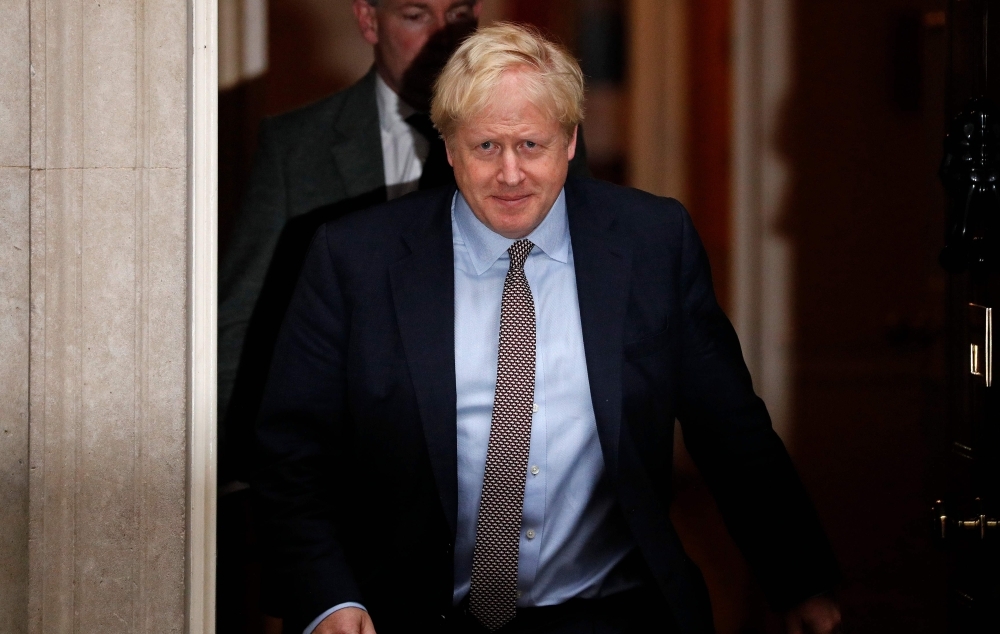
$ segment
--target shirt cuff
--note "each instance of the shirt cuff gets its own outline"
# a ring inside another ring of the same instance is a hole
[[[350,607],[357,608],[367,611],[367,609],[361,604],[354,602],[345,602],[336,605],[322,613],[316,618],[303,630],[303,634],[311,634],[322,621],[331,614],[339,610]]]

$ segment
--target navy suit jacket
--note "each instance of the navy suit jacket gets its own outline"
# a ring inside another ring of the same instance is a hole
[[[294,633],[332,605],[349,601],[365,603],[380,634],[440,627],[451,606],[454,535],[457,509],[453,251],[450,212],[453,188],[416,193],[323,226],[315,237],[280,333],[257,427],[260,467],[256,483],[265,516],[265,537],[284,564],[289,599],[286,626]],[[782,443],[772,429],[764,403],[755,395],[734,330],[715,300],[706,254],[686,212],[677,201],[596,181],[570,177],[565,188],[590,388],[607,474],[643,561],[661,592],[679,633],[712,632],[708,596],[698,570],[687,557],[669,518],[675,418],[682,424],[686,445],[712,490],[729,529],[777,610],[833,587],[838,575],[832,550]]]

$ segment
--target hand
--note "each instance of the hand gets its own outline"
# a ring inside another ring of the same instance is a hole
[[[786,625],[788,634],[833,634],[840,632],[841,616],[839,608],[835,600],[825,595],[820,595],[807,600],[791,610],[786,616]]]
[[[367,611],[353,607],[345,607],[329,615],[315,628],[314,634],[376,634],[372,621],[369,616]]]

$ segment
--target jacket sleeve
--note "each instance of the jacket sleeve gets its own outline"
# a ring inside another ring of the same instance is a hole
[[[279,563],[282,578],[286,584],[286,631],[297,632],[330,607],[349,602],[364,603],[337,536],[342,520],[338,511],[348,505],[344,499],[337,499],[332,482],[336,480],[337,450],[344,445],[347,379],[346,362],[349,329],[348,314],[327,241],[325,226],[316,233],[280,332],[256,427],[257,449],[257,474],[254,484],[260,506],[262,542]]]
[[[818,593],[831,590],[839,579],[837,563],[820,521],[784,446],[772,427],[765,405],[754,391],[735,331],[715,299],[707,257],[688,215],[683,211],[683,236],[680,279],[682,304],[680,390],[678,414],[687,447],[713,493],[731,534],[744,554],[774,609],[785,610]]]
[[[265,120],[260,127],[258,138],[258,148],[239,216],[235,224],[228,248],[219,264],[218,361],[218,421],[225,421],[248,325],[263,285],[274,250],[287,218],[287,185],[284,172],[284,165],[270,120]]]

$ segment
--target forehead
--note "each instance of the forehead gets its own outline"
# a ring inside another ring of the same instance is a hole
[[[504,74],[498,83],[488,95],[484,95],[484,105],[459,127],[481,128],[486,127],[556,127],[561,124],[555,114],[554,102],[551,95],[539,90],[540,86],[524,73],[514,72]]]
[[[483,110],[472,117],[459,127],[466,127],[470,130],[522,129],[543,130],[555,129],[559,127],[559,121],[548,113],[548,111],[527,100],[505,100]]]

